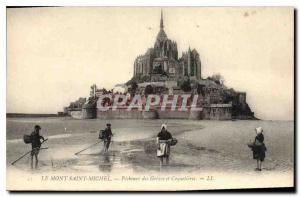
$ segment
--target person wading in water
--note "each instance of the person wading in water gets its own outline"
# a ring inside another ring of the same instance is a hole
[[[32,147],[31,156],[31,169],[33,169],[33,157],[35,157],[35,168],[39,167],[38,166],[38,156],[41,145],[41,138],[44,142],[45,141],[44,137],[40,135],[40,133],[41,127],[39,125],[35,125],[34,130],[31,134],[30,136],[31,140]]]
[[[265,155],[266,147],[264,143],[264,138],[263,131],[262,127],[259,127],[255,129],[256,133],[256,136],[251,148],[252,148],[253,154],[253,159],[257,160],[257,168],[254,170],[258,171],[261,171],[261,167],[263,160],[264,162]]]
[[[170,142],[171,144],[172,137],[171,133],[167,131],[167,126],[166,124],[162,124],[161,129],[157,136],[157,157],[159,157],[160,161],[160,166],[164,165],[163,164],[163,158],[165,158],[167,166],[169,164],[170,146]]]
[[[109,123],[107,123],[106,128],[103,132],[104,149],[104,153],[107,153],[111,142],[111,138],[113,135],[111,129],[111,124]]]

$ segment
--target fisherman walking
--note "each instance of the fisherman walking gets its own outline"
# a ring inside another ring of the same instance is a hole
[[[106,126],[105,130],[100,131],[101,135],[102,136],[98,138],[103,139],[104,145],[104,153],[107,153],[110,145],[112,136],[113,136],[111,128],[111,124],[109,123],[107,123]]]
[[[167,131],[167,126],[166,124],[162,124],[161,129],[157,136],[157,157],[159,157],[160,161],[160,166],[164,165],[163,164],[163,159],[164,157],[167,165],[169,164],[170,149],[170,146],[172,142],[172,137],[171,133]]]
[[[42,142],[46,141],[45,140],[44,137],[40,135],[40,133],[41,127],[39,125],[35,125],[34,130],[30,135],[32,148],[31,153],[31,169],[33,169],[33,157],[35,157],[35,168],[39,167],[38,166],[38,156],[39,152]],[[41,143],[41,139],[43,140]]]
[[[250,145],[248,146],[252,149],[253,153],[253,159],[257,160],[257,169],[256,167],[255,171],[261,171],[261,167],[262,163],[263,162],[265,157],[265,153],[267,149],[264,143],[264,138],[263,131],[262,127],[259,127],[255,129],[256,133],[256,136],[253,143]]]

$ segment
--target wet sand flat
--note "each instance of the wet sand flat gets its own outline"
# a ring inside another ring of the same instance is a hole
[[[203,175],[215,174],[219,176],[218,180],[221,181],[225,174],[236,174],[236,177],[247,177],[258,176],[263,180],[279,175],[287,178],[286,184],[293,184],[294,144],[294,133],[293,122],[281,121],[204,121],[178,120],[112,120],[108,121],[100,120],[74,120],[66,118],[16,118],[7,120],[7,164],[8,176],[15,173],[36,174],[50,173],[87,174],[91,173],[116,175],[120,174],[131,175],[137,174],[180,175]],[[40,124],[42,128],[41,134],[50,139],[42,146],[50,149],[40,151],[40,165],[38,170],[31,171],[29,155],[13,165],[9,164],[25,152],[30,150],[30,145],[24,144],[21,138],[25,133],[29,134],[35,124]],[[159,162],[156,156],[156,149],[155,138],[160,129],[161,123],[167,123],[168,129],[179,142],[176,146],[171,147],[171,156],[169,166],[159,166]],[[256,161],[252,159],[252,154],[246,143],[255,138],[254,128],[259,126],[264,127],[265,142],[268,149],[262,172],[254,172]],[[75,153],[98,141],[98,131],[105,127],[106,122],[111,122],[114,135],[109,153],[104,154],[102,148],[102,142],[77,155]]]

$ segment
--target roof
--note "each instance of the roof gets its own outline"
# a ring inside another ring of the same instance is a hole
[[[157,87],[165,87],[165,82],[145,82],[143,83],[139,83],[138,86],[141,87],[145,87],[149,85]]]
[[[167,39],[167,36],[164,30],[165,29],[160,29],[159,34],[158,32],[157,39],[159,40],[163,40]]]
[[[232,107],[232,104],[211,104],[210,107],[215,108],[223,108]]]

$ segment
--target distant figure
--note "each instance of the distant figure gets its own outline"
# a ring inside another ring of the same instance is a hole
[[[102,138],[104,142],[104,152],[107,153],[110,145],[111,139],[111,138],[113,135],[111,129],[111,125],[110,123],[107,123],[106,127],[107,126],[105,130],[103,130]]]
[[[264,143],[264,138],[263,131],[262,127],[259,127],[255,129],[256,133],[256,136],[254,141],[251,147],[251,148],[253,152],[253,159],[256,159],[257,161],[257,168],[254,170],[259,171],[261,171],[261,167],[263,160],[264,162],[265,155],[266,147]]]
[[[31,154],[31,169],[33,169],[33,157],[35,157],[35,168],[39,167],[38,166],[38,158],[39,150],[41,146],[41,138],[43,141],[45,140],[43,136],[41,136],[39,132],[41,129],[42,128],[38,125],[35,125],[34,130],[31,134],[30,136],[31,138],[32,149]]]
[[[167,166],[169,164],[170,146],[171,140],[172,142],[172,137],[171,133],[167,131],[167,126],[166,124],[162,124],[161,129],[157,136],[157,157],[159,157],[160,161],[160,166],[164,165],[163,164],[163,158],[165,158]]]

